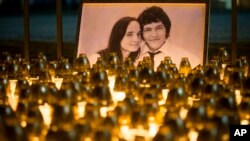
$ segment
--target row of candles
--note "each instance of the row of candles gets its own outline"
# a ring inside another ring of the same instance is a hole
[[[1,89],[5,90],[1,93],[1,108],[10,110],[15,114],[14,118],[21,129],[30,128],[34,130],[27,130],[27,140],[58,140],[62,139],[73,140],[124,140],[128,141],[141,140],[171,140],[188,141],[211,140],[229,140],[229,124],[245,124],[249,125],[250,119],[249,109],[250,101],[249,96],[250,88],[249,69],[246,57],[242,57],[233,62],[229,62],[227,54],[224,49],[221,49],[218,55],[213,57],[206,66],[198,66],[192,69],[187,58],[183,58],[181,63],[179,69],[171,62],[171,57],[166,57],[156,71],[153,70],[148,57],[135,68],[128,58],[124,63],[119,63],[114,53],[106,60],[100,57],[94,66],[90,67],[87,57],[83,54],[79,56],[72,67],[67,59],[63,59],[59,61],[47,61],[45,54],[38,54],[38,57],[31,63],[26,62],[17,55],[17,59],[12,59],[6,52],[4,62],[1,63]],[[0,129],[9,128],[14,125],[9,123],[9,112],[1,112],[0,120],[4,123],[0,125]],[[5,140],[9,140],[8,134],[1,133]],[[40,119],[37,113],[41,113],[42,121],[38,122]],[[29,115],[30,110],[33,115]],[[3,98],[5,94],[7,98]]]

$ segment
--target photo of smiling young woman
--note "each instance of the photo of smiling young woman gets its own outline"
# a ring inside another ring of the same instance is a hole
[[[129,57],[133,63],[137,57],[138,57],[140,49],[141,37],[141,31],[139,23],[135,17],[122,17],[115,23],[111,31],[109,40],[107,46],[107,48],[103,49],[100,50],[93,54],[87,56],[91,65],[95,64],[98,58],[101,57],[105,60],[107,60],[111,52],[112,53],[116,53],[120,62],[126,61],[125,60]]]

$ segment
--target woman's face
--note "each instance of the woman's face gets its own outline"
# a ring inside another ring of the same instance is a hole
[[[141,42],[141,32],[139,23],[136,21],[131,21],[128,26],[125,34],[122,40],[121,41],[121,50],[129,52],[133,52],[138,50],[139,48],[139,46]]]

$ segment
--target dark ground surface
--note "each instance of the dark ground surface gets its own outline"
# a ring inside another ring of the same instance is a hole
[[[30,58],[34,58],[38,52],[43,52],[47,55],[49,59],[56,59],[56,38],[57,40],[56,31],[56,17],[55,13],[51,13],[41,14],[37,13],[30,16],[30,38],[31,42],[30,47]],[[24,36],[23,25],[23,19],[22,15],[17,15],[13,16],[0,16],[0,52],[8,51],[14,54],[23,54],[23,40]],[[218,12],[216,13],[211,13],[210,20],[209,33],[208,58],[209,58],[217,53],[219,47],[227,47],[230,51],[231,43],[231,22],[230,24],[231,17],[230,12]],[[69,13],[63,13],[63,56],[72,60],[74,56],[76,49],[77,24],[78,20],[78,16],[77,12],[73,12]],[[237,28],[238,32],[237,37],[238,35],[238,56],[246,55],[250,59],[250,11],[246,12],[242,12],[238,13],[238,26]]]

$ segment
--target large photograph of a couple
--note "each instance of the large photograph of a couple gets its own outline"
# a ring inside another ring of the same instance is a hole
[[[178,66],[182,58],[188,58],[191,64],[192,68],[200,64],[203,65],[206,60],[207,36],[207,7],[206,3],[82,3],[82,8],[79,22],[77,46],[77,51],[76,55],[78,56],[83,53],[87,55],[91,64],[94,64],[98,57],[108,52],[117,52],[120,60],[124,60],[128,57],[131,57],[135,65],[146,56],[155,56],[154,60],[155,66],[159,65],[162,60],[167,56],[171,57],[172,61]]]

